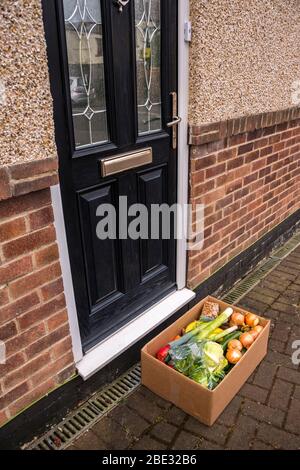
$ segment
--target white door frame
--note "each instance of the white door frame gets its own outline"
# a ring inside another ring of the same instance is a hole
[[[178,290],[142,314],[112,336],[99,344],[85,355],[83,353],[73,286],[62,204],[60,186],[56,185],[51,188],[52,203],[54,212],[54,218],[60,257],[71,336],[72,340],[74,359],[79,373],[84,379],[88,378],[168,318],[191,300],[196,295],[186,288],[186,275],[187,261],[186,240],[177,240],[177,255],[176,278]],[[178,24],[179,25],[178,38],[178,111],[182,121],[178,129],[178,173],[177,201],[181,206],[188,203],[189,157],[189,148],[187,140],[188,130],[189,77],[189,44],[184,41],[184,23],[189,20],[189,0],[178,0],[179,13]]]

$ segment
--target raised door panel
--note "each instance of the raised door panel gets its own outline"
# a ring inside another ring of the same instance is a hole
[[[151,211],[155,206],[158,210],[159,206],[166,203],[167,167],[165,166],[149,171],[139,175],[139,202],[147,207],[148,211],[148,227],[149,235],[152,231],[157,232],[155,236],[140,240],[140,257],[141,281],[144,282],[162,270],[167,269],[167,251],[168,249],[166,241],[162,240],[158,222],[157,218],[151,216]]]
[[[122,295],[120,285],[120,280],[122,269],[120,265],[119,246],[118,240],[114,239],[100,239],[97,234],[97,226],[106,216],[105,212],[101,217],[97,211],[100,205],[107,204],[114,206],[114,184],[110,184],[79,196],[80,204],[81,222],[83,246],[86,264],[86,275],[91,307],[91,311],[100,304],[113,301],[116,296]],[[110,226],[111,231],[115,229],[114,224]]]

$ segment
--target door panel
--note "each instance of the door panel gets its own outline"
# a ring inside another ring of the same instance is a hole
[[[97,209],[100,204],[114,204],[114,184],[109,184],[99,189],[80,196],[81,223],[83,238],[83,247],[86,258],[86,274],[87,278],[91,304],[92,308],[114,294],[119,290],[118,274],[120,265],[120,258],[118,252],[118,244],[117,240],[100,240],[97,236],[97,226],[98,222],[97,215]],[[97,268],[102,265],[102,269]]]
[[[139,201],[146,206],[151,214],[151,205],[155,204],[160,205],[166,203],[166,168],[165,167],[153,170],[139,176],[139,190],[140,194]],[[149,277],[154,275],[160,270],[167,269],[166,263],[167,263],[166,257],[167,253],[164,249],[162,239],[148,239],[146,240],[141,240],[141,265],[142,281],[146,281]],[[149,216],[148,221],[148,229],[151,230],[151,219]]]
[[[154,239],[132,239],[119,236],[120,215],[127,212],[119,198],[127,198],[127,207],[140,202],[149,208],[153,204],[176,203],[177,153],[172,147],[172,131],[166,124],[172,120],[172,101],[169,93],[177,91],[177,0],[130,0],[121,13],[115,1],[107,0],[43,0],[46,36],[48,44],[51,85],[54,101],[57,144],[60,162],[60,180],[75,295],[83,347],[87,350],[131,320],[137,315],[175,289],[176,244],[172,233],[171,240]],[[100,161],[125,153],[131,153],[147,147],[152,147],[153,160],[150,164],[119,173],[111,177],[102,177]],[[100,240],[97,235],[97,227],[104,217],[97,210],[102,203],[110,203],[115,207],[117,239]],[[135,217],[128,217],[125,230]]]

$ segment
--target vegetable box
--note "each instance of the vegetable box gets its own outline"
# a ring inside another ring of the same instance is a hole
[[[223,311],[230,305],[210,296],[205,298],[179,319],[144,346],[141,357],[142,371],[142,384],[161,397],[177,406],[206,425],[211,426],[234,397],[265,356],[267,352],[268,341],[270,328],[270,321],[259,316],[260,323],[264,328],[259,336],[239,361],[213,390],[208,389],[156,359],[157,352],[175,337],[191,322],[198,319],[203,305],[205,301],[217,302]],[[249,312],[233,305],[234,311],[245,315]]]

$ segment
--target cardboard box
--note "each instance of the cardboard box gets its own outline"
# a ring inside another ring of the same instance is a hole
[[[210,296],[204,299],[169,327],[148,343],[142,350],[142,384],[161,397],[175,405],[205,424],[211,426],[237,393],[265,356],[267,352],[268,340],[270,328],[270,321],[260,317],[260,324],[265,327],[260,335],[238,363],[231,370],[214,390],[209,390],[163,363],[157,360],[155,356],[158,350],[167,344],[187,326],[192,321],[198,319],[205,299],[218,302],[222,310],[230,306],[236,311],[246,314],[246,310],[227,304]]]

